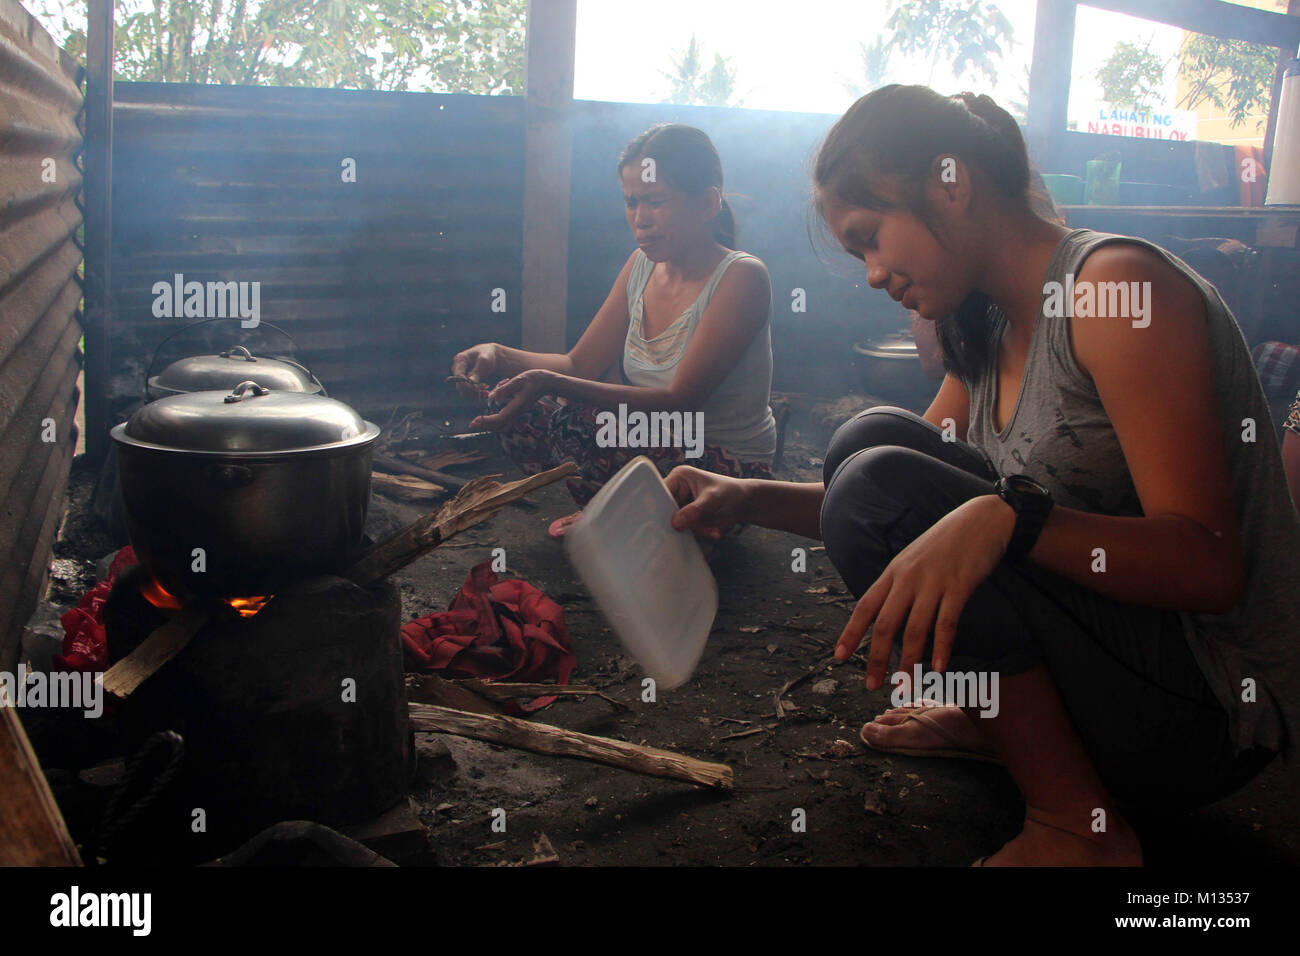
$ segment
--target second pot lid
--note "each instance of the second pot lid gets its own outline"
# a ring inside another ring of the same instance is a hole
[[[320,394],[322,388],[306,369],[294,363],[277,359],[253,356],[245,346],[235,346],[229,350],[213,355],[197,355],[181,359],[169,365],[160,373],[149,381],[150,388],[167,393],[230,389],[244,380],[253,379],[265,387],[275,390]]]
[[[233,391],[200,391],[163,397],[138,409],[126,424],[114,430],[114,438],[188,451],[219,453],[269,453],[328,447],[343,447],[373,441],[379,434],[378,426],[363,420],[353,408],[335,399],[296,392],[273,391],[251,380],[240,383]]]

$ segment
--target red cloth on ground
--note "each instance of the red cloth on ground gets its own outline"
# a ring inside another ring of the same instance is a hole
[[[520,580],[499,581],[487,561],[475,566],[445,612],[438,612],[410,621],[401,629],[407,670],[438,671],[449,677],[467,677],[532,683],[553,679],[563,685],[577,665],[560,606],[536,588]],[[556,699],[552,696],[537,699],[521,706],[526,713],[541,708]]]
[[[108,651],[102,611],[118,574],[128,566],[139,563],[132,547],[128,545],[119,550],[112,561],[106,578],[86,592],[75,607],[65,612],[59,620],[65,632],[61,653],[53,657],[53,667],[62,671],[102,671],[108,668]]]

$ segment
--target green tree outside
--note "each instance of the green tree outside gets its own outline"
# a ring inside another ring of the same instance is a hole
[[[1166,66],[1159,56],[1128,41],[1118,41],[1113,52],[1095,74],[1102,90],[1103,100],[1115,107],[1146,112],[1159,105]]]
[[[949,65],[954,76],[959,79],[969,74],[982,77],[990,86],[996,84],[998,63],[1013,41],[1014,28],[1000,10],[984,0],[890,0],[890,14],[884,26],[891,36],[891,45],[904,55],[921,54],[930,57],[926,85],[933,85],[934,71],[941,60]]]
[[[712,66],[705,67],[706,53],[693,33],[685,50],[673,55],[671,71],[659,71],[670,81],[670,92],[660,103],[685,105],[740,106],[744,102],[740,100],[734,101],[736,72],[728,60],[715,52]]]
[[[114,75],[116,80],[194,83],[334,87],[374,90],[501,94],[522,94],[524,89],[526,0],[151,0],[119,1],[114,26]],[[62,46],[84,63],[86,42],[85,24],[68,18],[71,0],[35,0],[32,6],[50,22],[61,23],[67,38]]]

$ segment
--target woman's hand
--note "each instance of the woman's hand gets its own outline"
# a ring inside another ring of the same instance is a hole
[[[490,402],[503,403],[501,410],[495,413],[477,417],[468,424],[471,429],[500,430],[526,409],[542,395],[555,392],[558,384],[563,377],[547,369],[529,369],[500,384],[487,395]]]
[[[720,475],[689,466],[678,466],[671,471],[665,480],[670,491],[681,508],[672,516],[672,527],[677,530],[692,530],[697,536],[718,540],[731,526],[746,520],[746,509],[749,502],[748,487],[744,480]]]
[[[961,612],[973,591],[990,576],[1004,556],[1015,524],[1016,513],[996,495],[985,495],[968,500],[931,526],[897,555],[859,601],[835,648],[835,657],[846,661],[859,645],[868,628],[873,628],[866,681],[869,691],[884,686],[891,650],[904,620],[899,671],[910,676],[914,665],[920,662],[931,626],[935,632],[931,669],[941,672],[947,669]]]
[[[469,379],[477,383],[484,383],[481,387],[462,382],[457,383],[458,390],[463,397],[474,398],[482,395],[483,389],[499,371],[500,359],[497,345],[493,343],[478,344],[454,356],[451,370],[453,375]]]

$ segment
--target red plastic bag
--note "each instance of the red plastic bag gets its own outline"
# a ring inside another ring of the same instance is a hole
[[[61,654],[53,656],[53,668],[62,671],[102,671],[108,668],[108,650],[102,610],[118,575],[127,567],[139,563],[133,550],[129,545],[119,550],[111,563],[107,577],[86,592],[75,607],[65,612],[59,619],[65,633]]]
[[[475,566],[445,612],[439,612],[411,621],[401,628],[407,670],[436,671],[450,678],[465,677],[532,683],[553,679],[566,684],[576,664],[561,607],[536,588],[520,580],[498,581],[488,561]],[[554,696],[536,699],[520,708],[528,713],[554,701]]]

